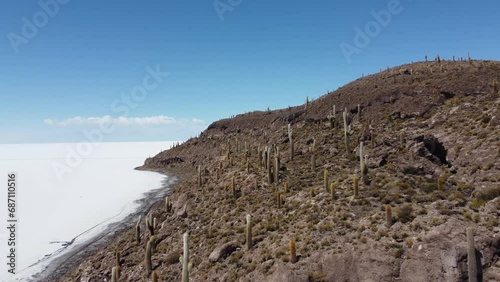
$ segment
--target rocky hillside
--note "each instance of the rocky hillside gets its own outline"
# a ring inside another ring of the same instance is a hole
[[[156,225],[148,232],[144,218],[139,224],[140,243],[136,237],[136,228],[125,231],[59,281],[110,281],[113,267],[120,264],[120,281],[151,281],[153,275],[161,281],[180,281],[182,267],[179,258],[183,250],[182,234],[188,231],[191,268],[189,274],[192,281],[468,281],[469,269],[476,270],[479,281],[500,281],[500,88],[493,80],[500,80],[500,61],[475,61],[457,62],[441,60],[403,65],[361,78],[304,105],[275,111],[249,113],[213,123],[201,135],[145,161],[143,169],[156,170],[181,177],[169,197],[172,209],[162,201],[145,214],[155,219]],[[151,259],[153,274],[148,276],[147,241],[153,245]],[[246,238],[246,215],[251,215],[251,245]],[[466,231],[474,235],[474,246],[467,243]],[[468,258],[468,251],[476,257],[475,262]]]

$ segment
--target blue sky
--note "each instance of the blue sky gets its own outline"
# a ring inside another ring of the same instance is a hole
[[[364,74],[375,73],[378,69],[424,59],[425,53],[431,58],[440,53],[441,57],[464,56],[469,52],[473,58],[498,60],[500,56],[498,15],[500,5],[499,1],[445,1],[403,0],[363,1],[233,0],[199,1],[191,0],[135,1],[59,0],[25,1],[6,0],[0,2],[0,96],[2,103],[0,114],[0,143],[79,142],[89,138],[83,133],[101,131],[99,141],[133,141],[182,140],[196,135],[213,121],[246,111],[281,108],[303,103],[307,96],[316,98]],[[347,58],[340,47],[342,43],[358,50]],[[354,40],[358,29],[370,34],[364,42]],[[113,129],[103,132],[100,127],[111,123]],[[128,104],[122,101],[129,96]]]

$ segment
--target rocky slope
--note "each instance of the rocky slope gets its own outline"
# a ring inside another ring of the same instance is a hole
[[[148,211],[158,224],[154,230],[156,247],[152,257],[153,269],[161,281],[180,281],[181,272],[182,234],[188,231],[190,240],[191,281],[468,281],[466,227],[474,228],[478,276],[483,281],[500,281],[500,93],[492,81],[500,78],[500,61],[476,61],[456,62],[443,60],[410,64],[385,70],[359,79],[304,105],[275,111],[249,113],[213,123],[201,135],[145,161],[143,168],[178,175],[180,179],[169,198],[174,202],[170,212],[162,201]],[[146,244],[150,237],[143,219],[140,224],[141,243],[136,242],[135,227],[123,232],[59,281],[110,281],[112,267],[121,264],[120,281],[150,281],[145,264]],[[275,156],[279,155],[278,173],[270,182],[266,163],[260,159],[266,145],[271,149],[271,170],[275,171]],[[246,249],[245,230],[247,213],[252,216],[253,245]],[[367,173],[362,172],[359,156],[360,141],[364,143]],[[344,108],[348,113],[348,151],[345,144],[343,115]],[[291,261],[289,245],[291,238],[296,242],[297,262]],[[289,123],[292,131],[294,152],[292,159],[288,128]],[[196,167],[201,167],[202,186],[198,185]],[[387,210],[390,205],[393,220],[387,221]],[[122,252],[118,263],[115,257],[116,249]],[[359,180],[356,197],[353,186]],[[333,105],[337,112],[332,120]],[[328,175],[325,188],[325,170]]]

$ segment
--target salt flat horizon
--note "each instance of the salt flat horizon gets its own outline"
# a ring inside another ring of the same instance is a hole
[[[178,141],[166,141],[162,142],[108,142],[87,144],[87,149],[83,148],[79,142],[69,143],[9,144],[0,144],[0,175],[3,183],[7,183],[7,173],[17,172],[16,209],[18,222],[16,239],[17,255],[16,275],[12,275],[7,272],[7,257],[2,255],[0,270],[0,281],[27,281],[29,277],[41,271],[57,257],[104,231],[109,224],[120,221],[136,211],[139,206],[137,200],[144,198],[145,193],[161,188],[166,176],[158,173],[134,170],[135,167],[141,166],[146,158],[167,149]],[[8,252],[7,240],[9,235],[7,228],[0,228],[0,248],[4,255]],[[2,188],[1,197],[5,199],[0,217],[5,225],[7,221],[7,190]],[[72,242],[68,248],[62,248],[68,242]]]

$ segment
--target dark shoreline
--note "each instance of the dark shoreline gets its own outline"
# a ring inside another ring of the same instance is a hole
[[[39,281],[50,282],[57,281],[83,262],[87,258],[106,245],[111,238],[118,236],[126,230],[134,226],[139,215],[147,214],[154,205],[165,198],[172,190],[172,186],[178,182],[178,177],[161,170],[147,169],[141,166],[134,169],[137,170],[153,172],[162,174],[166,177],[161,182],[162,187],[145,193],[144,197],[135,201],[140,204],[136,211],[121,221],[110,224],[103,232],[77,246],[75,249],[57,258],[52,262],[43,270],[39,273],[31,277],[29,281]]]

